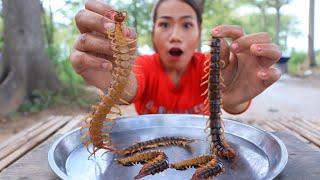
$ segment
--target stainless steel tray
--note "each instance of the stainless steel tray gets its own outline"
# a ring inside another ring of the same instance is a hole
[[[254,179],[273,179],[282,171],[286,164],[288,159],[288,154],[285,146],[282,141],[275,136],[267,132],[229,119],[224,119],[226,137],[227,141],[235,148],[238,153],[238,159],[231,169],[231,164],[227,162],[223,162],[226,170],[224,174],[215,178],[220,180],[227,179],[241,179],[245,180]],[[118,118],[112,133],[112,141],[115,147],[119,148],[123,148],[128,146],[135,142],[142,141],[164,136],[184,136],[198,140],[192,144],[193,153],[191,153],[180,147],[171,147],[159,148],[165,151],[168,156],[170,162],[174,162],[192,157],[209,153],[209,149],[207,139],[207,134],[204,130],[207,116],[195,115],[182,115],[173,114],[169,115],[148,115]],[[49,164],[55,174],[63,179],[79,179],[92,180],[96,179],[121,180],[125,180],[132,179],[139,171],[142,165],[138,165],[131,167],[124,167],[119,165],[113,160],[116,155],[99,151],[96,157],[88,160],[89,154],[86,149],[82,144],[80,130],[77,129],[66,134],[54,142],[48,153],[48,158]],[[152,176],[148,176],[142,179],[169,179],[180,180],[190,179],[195,170],[191,168],[185,171],[177,171],[173,169],[169,169],[159,174]]]

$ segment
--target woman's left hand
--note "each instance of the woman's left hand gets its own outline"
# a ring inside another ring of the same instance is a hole
[[[280,71],[272,67],[281,57],[281,52],[278,46],[272,43],[269,34],[264,32],[246,35],[241,27],[232,25],[221,25],[214,28],[211,32],[213,36],[222,38],[222,42],[221,59],[225,61],[225,66],[222,71],[222,76],[224,80],[225,87],[222,88],[222,97],[224,110],[235,114],[243,111],[254,97],[261,93],[279,79],[281,75]],[[230,48],[224,39],[225,38],[231,38],[232,42]]]

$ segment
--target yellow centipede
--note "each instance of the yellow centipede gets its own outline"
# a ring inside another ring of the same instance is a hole
[[[170,164],[170,168],[172,168],[178,170],[186,170],[188,168],[192,167],[197,168],[206,164],[213,159],[217,157],[214,155],[203,155],[201,156],[185,160],[175,163]]]
[[[114,151],[111,143],[110,132],[114,124],[114,119],[109,116],[113,114],[121,115],[120,109],[116,104],[120,102],[127,103],[120,96],[125,92],[124,89],[128,82],[129,77],[131,70],[131,64],[135,57],[136,50],[135,46],[136,40],[125,37],[123,32],[124,22],[126,18],[127,14],[125,11],[117,11],[111,10],[115,13],[114,17],[115,25],[115,29],[107,31],[107,38],[109,38],[111,43],[111,47],[113,54],[113,69],[111,74],[113,78],[107,91],[104,95],[101,96],[101,100],[97,105],[93,106],[93,110],[92,114],[87,117],[85,121],[86,125],[81,128],[90,128],[87,132],[82,138],[87,149],[90,153],[89,157],[95,154],[98,150],[103,149],[107,151]],[[93,144],[92,145],[92,150],[89,150],[89,145]],[[117,112],[112,110],[113,108],[117,108]]]
[[[193,175],[192,179],[190,180],[199,180],[208,179],[219,175],[223,173],[224,171],[224,169],[222,163],[218,160],[214,158],[210,161],[204,166],[197,169]]]
[[[171,145],[180,146],[185,148],[189,150],[191,149],[190,144],[195,141],[195,140],[183,137],[178,137],[172,136],[174,137],[162,137],[146,141],[136,143],[126,148],[119,150],[115,151],[115,153],[123,155],[128,155],[133,154],[139,152],[146,151],[144,150],[152,149],[163,146],[167,146]]]
[[[124,166],[132,166],[136,164],[143,164],[148,162],[154,159],[162,153],[161,151],[151,151],[149,152],[143,153],[139,153],[129,157],[127,157],[115,159],[118,163]]]
[[[169,165],[167,156],[164,152],[160,152],[158,156],[157,156],[149,162],[144,165],[143,166],[139,172],[137,176],[134,177],[134,179],[139,179],[149,175],[153,175],[157,173],[159,173],[169,168]]]

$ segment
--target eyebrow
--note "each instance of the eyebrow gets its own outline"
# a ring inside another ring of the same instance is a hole
[[[188,18],[193,19],[193,16],[187,15],[186,16],[182,16],[182,19],[190,19]],[[158,18],[165,19],[172,19],[172,17],[168,16],[162,16]]]

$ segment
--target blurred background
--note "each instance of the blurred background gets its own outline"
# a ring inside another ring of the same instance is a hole
[[[90,105],[98,101],[98,94],[96,89],[87,85],[73,70],[68,59],[73,43],[79,34],[74,23],[74,17],[77,12],[84,7],[84,0],[2,0],[0,6],[0,142],[5,139],[40,121],[50,115],[63,115],[70,116],[84,114],[90,111]],[[298,136],[303,136],[304,131],[298,123],[306,121],[309,127],[315,126],[315,130],[320,127],[320,112],[318,106],[320,99],[320,14],[320,2],[312,0],[199,0],[199,4],[203,9],[203,45],[209,38],[209,30],[218,24],[234,24],[242,26],[246,33],[260,32],[264,31],[270,33],[274,42],[280,46],[283,52],[283,56],[277,65],[283,73],[282,78],[275,84],[255,99],[250,109],[244,114],[237,116],[232,116],[224,113],[224,116],[255,125],[268,130],[284,130],[291,131]],[[139,54],[148,54],[153,52],[150,33],[152,24],[150,16],[154,0],[105,0],[116,8],[128,10],[129,14],[129,25],[136,28],[139,36]],[[125,115],[135,114],[133,106],[123,107]],[[310,142],[315,145],[320,146],[319,140],[315,141],[311,138]],[[315,131],[313,137],[320,137]],[[295,124],[291,126],[282,125],[291,123]],[[200,48],[205,51],[206,46]]]

